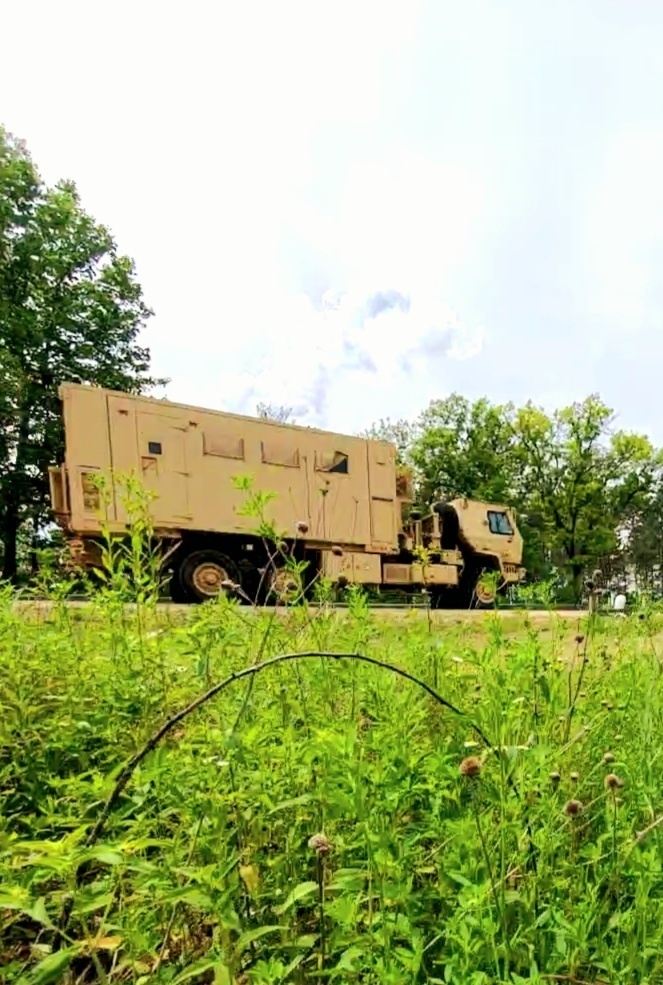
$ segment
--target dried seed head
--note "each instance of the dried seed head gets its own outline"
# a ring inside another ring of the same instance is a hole
[[[466,757],[461,762],[459,768],[461,775],[472,778],[478,777],[482,768],[482,764],[480,759],[476,757]]]
[[[296,529],[298,533],[305,534],[309,531],[309,526],[307,522],[303,521],[298,521],[296,525]]]
[[[579,645],[583,642],[585,638],[583,634],[577,634],[575,638],[575,642]]]
[[[604,783],[606,789],[611,790],[615,790],[623,787],[624,783],[622,779],[614,773],[611,773],[605,776]]]
[[[582,812],[583,808],[583,804],[578,800],[572,799],[567,802],[564,806],[564,813],[569,817],[574,817],[578,815]]]
[[[309,840],[308,847],[320,855],[327,854],[331,848],[331,844],[325,833],[319,833],[312,836]]]
[[[554,786],[558,785],[561,779],[560,772],[554,771],[549,774],[549,778],[551,782]]]
[[[511,889],[516,889],[519,884],[522,880],[522,873],[519,867],[515,865],[507,874],[506,878]]]
[[[606,752],[603,757],[603,763],[607,765],[612,763],[615,761],[615,757],[612,752]]]
[[[337,580],[337,584],[339,588],[343,588],[347,587],[348,583],[348,580],[346,576],[342,575],[340,575]]]
[[[331,549],[332,554],[336,556],[341,556],[343,555],[343,551],[341,547],[337,545],[333,545]]]

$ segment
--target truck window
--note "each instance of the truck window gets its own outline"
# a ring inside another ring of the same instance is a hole
[[[491,511],[487,511],[489,527],[491,533],[501,535],[512,535],[514,531],[506,513],[502,511]]]
[[[299,448],[293,447],[290,443],[271,442],[261,442],[262,456],[262,463],[267,464],[297,468],[300,466]]]
[[[241,460],[244,460],[244,442],[243,438],[237,436],[220,433],[210,433],[206,431],[203,434],[203,454],[209,456]]]
[[[348,474],[349,470],[349,459],[348,455],[342,452],[336,451],[332,453],[326,452],[321,453],[318,457],[316,466],[318,471],[340,474]]]

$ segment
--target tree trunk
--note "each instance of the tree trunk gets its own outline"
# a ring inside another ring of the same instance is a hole
[[[0,529],[4,548],[3,579],[15,581],[18,573],[18,533],[20,525],[21,503],[21,472],[25,468],[26,452],[30,434],[30,410],[29,393],[23,392],[23,405],[20,412],[14,465],[6,480],[6,491]]]
[[[583,565],[576,562],[571,561],[571,565],[574,596],[575,600],[578,604],[582,600],[583,588],[583,577],[584,569]]]
[[[5,514],[0,530],[4,551],[2,578],[9,581],[15,581],[18,567],[17,562],[18,520],[17,511],[11,511],[7,510]]]

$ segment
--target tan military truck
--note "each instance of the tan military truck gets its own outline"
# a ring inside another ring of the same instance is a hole
[[[263,600],[282,593],[288,576],[284,569],[268,563],[267,547],[255,531],[256,519],[241,513],[247,494],[238,488],[233,477],[252,475],[254,489],[277,494],[267,508],[269,518],[284,532],[292,555],[307,562],[308,580],[325,575],[334,582],[414,590],[426,587],[436,605],[493,604],[495,589],[478,582],[483,571],[495,571],[497,591],[522,580],[522,541],[513,512],[504,506],[461,499],[435,505],[419,514],[412,509],[412,480],[406,471],[396,467],[396,448],[389,443],[195,407],[77,384],[65,384],[60,388],[65,438],[65,462],[49,471],[52,508],[81,564],[99,566],[102,526],[119,537],[127,532],[128,519],[118,487],[119,476],[134,474],[152,494],[151,515],[159,543],[169,545],[171,597],[177,601],[203,601],[219,594],[229,582],[238,584],[251,599],[263,585]],[[94,476],[106,476],[111,491],[110,502],[103,503]]]

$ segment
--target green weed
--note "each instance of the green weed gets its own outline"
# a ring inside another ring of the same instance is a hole
[[[231,596],[179,613],[158,606],[140,541],[119,557],[108,550],[107,576],[84,609],[72,608],[56,590],[48,612],[20,609],[10,589],[0,591],[0,969],[7,983],[88,982],[210,982],[234,985],[313,982],[470,985],[554,981],[652,985],[663,981],[663,835],[661,618],[653,605],[625,618],[594,616],[572,626],[551,614],[546,622],[486,612],[481,620],[411,612],[397,620],[374,615],[360,589],[350,589],[346,613],[329,608],[330,588],[320,580],[315,609],[302,594],[273,611],[243,606]],[[373,661],[316,656],[320,652],[359,655]],[[382,665],[388,663],[418,679],[425,687]],[[135,605],[125,605],[130,581]]]

